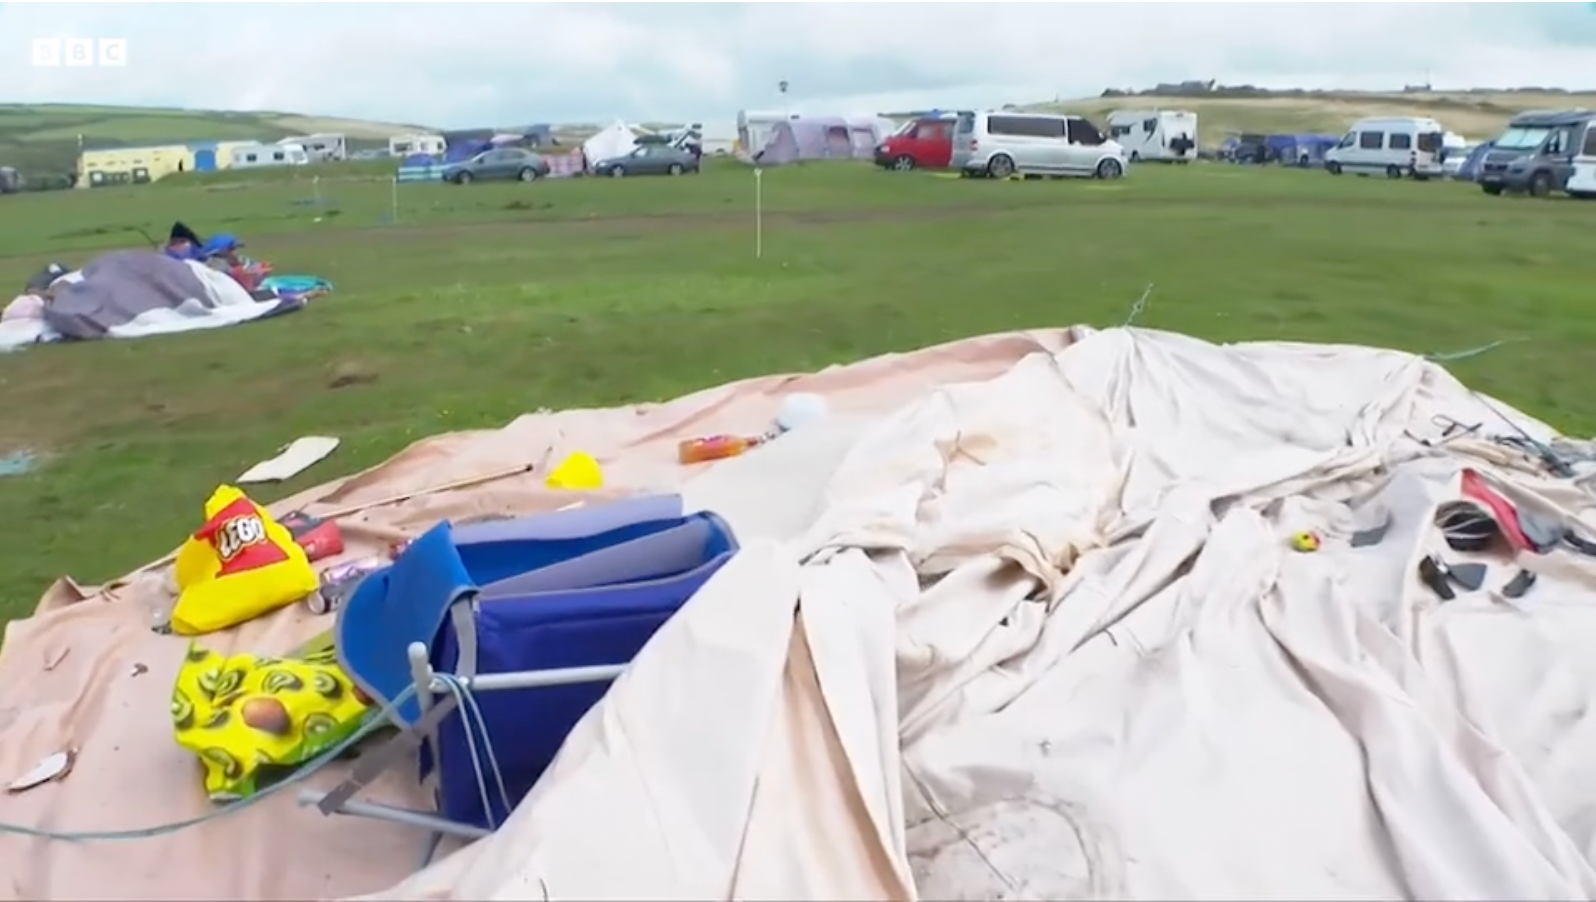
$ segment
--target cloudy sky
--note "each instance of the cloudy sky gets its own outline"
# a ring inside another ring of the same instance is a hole
[[[1596,88],[1596,5],[1585,3],[1112,3],[613,3],[6,3],[0,4],[0,102],[70,102],[290,111],[452,127],[612,119],[722,120],[745,108],[847,113],[929,106],[975,106],[1095,95],[1107,86],[1144,87],[1160,81],[1208,78],[1278,87],[1383,89],[1430,78],[1437,86],[1532,85]],[[34,68],[33,38],[126,38],[126,68]],[[776,89],[783,79],[791,86],[784,102]]]

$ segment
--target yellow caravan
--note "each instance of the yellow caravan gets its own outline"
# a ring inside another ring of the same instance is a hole
[[[84,151],[80,156],[77,187],[84,188],[149,183],[176,172],[195,169],[194,151],[184,144],[158,146]]]

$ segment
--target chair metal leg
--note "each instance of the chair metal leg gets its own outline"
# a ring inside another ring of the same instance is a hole
[[[441,817],[398,807],[375,803],[350,800],[337,809],[338,813],[370,818],[424,829],[434,835],[430,838],[434,851],[438,841],[445,835],[453,836],[468,840],[474,840],[490,835],[490,831],[470,825],[453,822]],[[298,800],[302,806],[317,806],[326,794],[307,790],[300,793]]]

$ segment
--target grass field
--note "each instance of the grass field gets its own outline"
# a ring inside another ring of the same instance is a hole
[[[1332,178],[1320,172],[1140,167],[1121,183],[968,181],[847,164],[811,164],[765,173],[765,258],[754,259],[752,175],[728,163],[697,177],[403,188],[398,224],[390,224],[390,184],[363,180],[326,185],[316,206],[304,181],[232,189],[114,190],[0,198],[0,285],[17,286],[48,259],[79,264],[96,249],[140,243],[136,227],[160,236],[175,217],[202,231],[232,230],[281,271],[325,275],[339,292],[298,315],[206,334],[40,348],[0,357],[0,453],[24,447],[46,457],[31,475],[0,479],[0,519],[12,526],[0,554],[0,615],[20,615],[57,574],[99,582],[168,551],[193,524],[207,491],[302,433],[338,434],[346,441],[333,458],[263,500],[372,464],[428,433],[500,424],[525,410],[658,399],[741,376],[802,369],[994,330],[1079,323],[1118,324],[1149,282],[1155,286],[1141,323],[1215,339],[1293,339],[1373,343],[1424,352],[1451,351],[1505,339],[1515,342],[1457,365],[1460,376],[1577,432],[1596,430],[1596,409],[1580,378],[1596,365],[1596,316],[1585,259],[1596,205],[1487,198],[1468,185]]]

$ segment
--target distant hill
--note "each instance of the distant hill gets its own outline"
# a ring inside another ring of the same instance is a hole
[[[1520,112],[1545,109],[1596,108],[1596,93],[1533,88],[1514,90],[1484,89],[1451,91],[1420,89],[1380,93],[1317,91],[1277,91],[1248,87],[1206,87],[1204,82],[1180,86],[1161,86],[1158,92],[1108,92],[1097,98],[1022,105],[1017,108],[1034,111],[1066,111],[1100,119],[1110,111],[1121,109],[1181,109],[1199,114],[1200,140],[1206,144],[1218,143],[1229,133],[1341,133],[1357,119],[1373,116],[1415,116],[1435,118],[1450,130],[1479,141],[1498,134],[1509,119]]]
[[[95,149],[195,141],[248,140],[274,141],[287,136],[325,132],[344,134],[354,145],[383,143],[393,135],[415,130],[418,126],[310,116],[278,112],[230,112],[60,104],[42,105],[0,104],[0,165],[17,167],[25,172],[66,172],[74,169],[81,134],[84,148]]]

